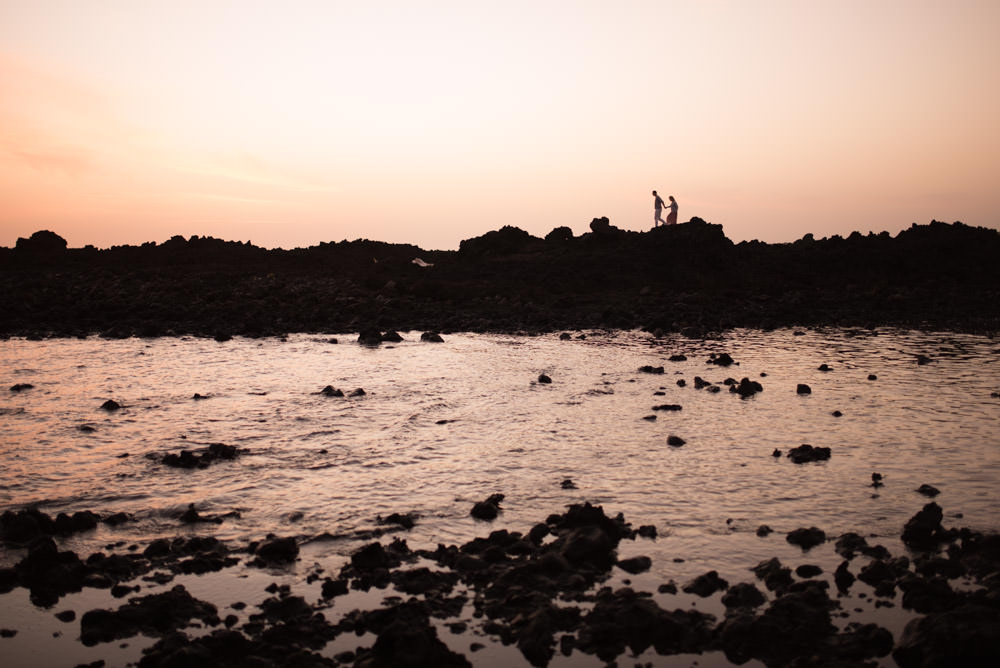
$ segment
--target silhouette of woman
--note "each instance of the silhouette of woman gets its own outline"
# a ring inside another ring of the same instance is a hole
[[[670,202],[669,206],[670,210],[666,220],[666,225],[673,225],[677,224],[678,206],[677,202],[671,194],[668,198]]]

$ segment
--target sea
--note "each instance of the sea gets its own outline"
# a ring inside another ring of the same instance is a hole
[[[296,334],[278,338],[25,339],[0,343],[0,511],[33,506],[53,516],[60,512],[127,513],[131,520],[64,538],[59,545],[83,555],[111,549],[140,549],[154,539],[209,534],[237,547],[271,534],[296,537],[304,549],[297,564],[277,571],[240,565],[215,574],[178,578],[189,590],[223,608],[240,599],[252,604],[270,582],[286,583],[308,598],[318,599],[318,584],[305,582],[307,572],[335,573],[354,550],[378,537],[391,513],[412,514],[415,527],[382,538],[403,537],[413,549],[458,544],[500,528],[525,532],[549,515],[586,500],[634,524],[656,526],[657,538],[622,542],[619,557],[650,556],[653,568],[636,576],[616,570],[608,583],[652,591],[671,580],[679,585],[711,569],[732,583],[755,580],[749,568],[776,555],[787,565],[816,564],[829,576],[840,561],[831,540],[851,530],[902,555],[901,526],[932,499],[917,491],[923,484],[936,488],[947,526],[1000,531],[1000,340],[984,335],[891,329],[732,330],[708,339],[609,329],[535,335],[445,333],[443,343],[421,342],[419,332],[402,332],[403,342],[359,346],[356,334]],[[73,665],[103,658],[112,666],[136,662],[153,637],[87,649],[78,643],[79,624],[56,622],[53,612],[122,605],[104,591],[88,590],[65,597],[54,609],[36,608],[21,588],[0,596],[0,626],[20,631],[0,644],[7,665]],[[441,629],[446,642],[478,665],[528,665],[518,651],[473,630],[458,635]],[[877,621],[898,637],[914,613],[857,596],[844,603],[854,621]],[[163,455],[206,448],[214,442],[237,447],[239,457],[192,470],[165,466]],[[724,615],[719,599],[656,593],[662,608],[690,607]],[[659,665],[728,665],[723,655],[662,657],[650,652],[634,660]],[[787,532],[804,527],[820,527],[831,541],[808,552],[785,542]],[[328,619],[360,606],[379,606],[387,591],[337,598]],[[473,503],[503,493],[500,517],[489,523],[469,516]],[[802,444],[830,448],[829,460],[796,464],[786,454]],[[178,517],[192,505],[202,515],[223,517],[221,523],[184,525]],[[551,665],[603,665],[593,656],[557,654]],[[323,654],[372,644],[369,637],[337,639]],[[0,566],[12,566],[25,552],[0,545]],[[761,385],[748,398],[729,390],[744,377]],[[326,385],[342,390],[345,396],[325,396]],[[487,647],[470,655],[472,640]],[[734,364],[715,364],[725,352]],[[101,408],[110,399],[119,410]]]

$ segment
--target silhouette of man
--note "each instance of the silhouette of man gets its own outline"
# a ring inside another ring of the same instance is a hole
[[[661,224],[666,224],[668,223],[662,219],[662,210],[664,206],[664,202],[660,196],[658,196],[657,191],[653,190],[652,194],[654,197],[654,227],[658,226]]]
[[[667,217],[666,224],[669,225],[677,225],[678,204],[672,195],[669,195],[668,198],[670,201],[669,207],[670,211]]]

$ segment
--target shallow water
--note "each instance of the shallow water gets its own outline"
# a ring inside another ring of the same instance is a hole
[[[791,330],[732,332],[717,340],[656,339],[639,332],[588,332],[586,339],[453,334],[442,344],[421,343],[413,332],[406,342],[371,348],[304,334],[279,339],[13,340],[0,342],[2,382],[34,384],[34,389],[0,395],[0,509],[36,504],[47,513],[82,511],[131,513],[137,521],[74,536],[63,544],[84,554],[118,541],[143,542],[195,531],[242,543],[273,533],[307,538],[326,532],[344,538],[311,545],[309,559],[336,561],[368,540],[355,532],[374,529],[378,515],[416,511],[419,523],[405,536],[412,548],[463,542],[492,528],[469,517],[470,504],[498,491],[506,496],[496,527],[523,531],[570,503],[590,500],[634,523],[656,525],[661,538],[622,545],[621,555],[647,554],[655,565],[634,584],[650,587],[717,569],[723,576],[747,581],[747,568],[767,557],[804,561],[780,534],[799,527],[819,526],[831,537],[850,530],[881,537],[893,553],[903,549],[897,538],[904,522],[928,500],[913,490],[925,482],[939,488],[947,525],[998,531],[997,496],[1000,480],[1000,400],[989,396],[1000,388],[997,340],[966,334],[824,329],[797,335]],[[215,441],[246,448],[245,456],[201,470],[170,469],[146,456],[205,446]],[[765,390],[750,398],[692,387],[695,375],[720,385],[726,377],[757,379]],[[800,465],[770,455],[805,443],[832,448],[830,461]],[[240,512],[220,525],[180,526],[177,516],[192,502],[202,514]],[[327,384],[349,391],[362,386],[366,396],[335,398],[317,394]],[[832,570],[839,558],[818,548],[806,560]],[[728,352],[740,365],[724,368],[706,363],[711,352]],[[780,532],[762,540],[754,534],[762,523]],[[110,414],[99,407],[110,398],[126,407]],[[641,365],[665,366],[664,375],[639,373]],[[882,489],[869,486],[875,470],[886,476]],[[659,404],[681,404],[681,412],[652,411]],[[666,445],[671,433],[687,440],[683,448]],[[796,383],[810,384],[812,395],[796,395]],[[0,548],[0,565],[20,557]],[[687,362],[668,362],[675,352],[687,355]],[[550,385],[535,382],[541,372],[553,378]],[[918,366],[917,353],[933,359]],[[568,477],[578,489],[561,488]]]

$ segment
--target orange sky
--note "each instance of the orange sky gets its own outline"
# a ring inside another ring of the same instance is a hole
[[[287,248],[360,237],[452,249],[459,241],[511,223],[540,236],[563,224],[582,234],[599,215],[628,230],[652,226],[652,188],[677,197],[682,222],[694,215],[721,224],[733,240],[789,241],[800,237],[900,229],[934,219],[1000,228],[1000,3],[995,0],[685,1],[382,1],[0,0],[0,247],[40,229],[52,229],[76,246],[162,241],[175,234],[206,235]]]

